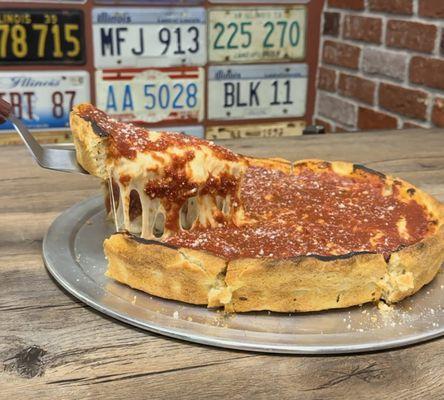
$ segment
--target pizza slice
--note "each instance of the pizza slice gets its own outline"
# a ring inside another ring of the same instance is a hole
[[[118,204],[117,220],[121,218],[123,230],[105,240],[104,249],[109,262],[107,275],[122,283],[157,296],[212,307],[222,307],[231,312],[267,310],[282,312],[312,311],[351,306],[372,301],[396,302],[416,292],[436,276],[444,259],[444,206],[432,197],[407,182],[352,163],[305,160],[292,163],[281,159],[257,159],[238,155],[210,142],[173,133],[157,133],[114,121],[90,105],[81,105],[74,108],[71,120],[79,162],[86,169],[110,184],[106,196]]]
[[[240,181],[247,164],[246,159],[224,148],[203,140],[182,134],[151,131],[114,120],[101,111],[89,104],[81,104],[73,108],[70,120],[79,163],[90,173],[100,178],[107,183],[104,188],[114,188],[107,194],[109,210],[113,202],[116,210],[116,223],[118,227],[147,239],[158,238],[165,238],[176,232],[198,226],[205,227],[216,226],[230,222],[240,226],[244,221],[243,209],[239,202]]]

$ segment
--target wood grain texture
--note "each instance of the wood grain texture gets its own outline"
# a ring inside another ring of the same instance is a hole
[[[99,192],[97,179],[88,176],[72,175],[42,170],[35,165],[23,147],[0,147],[0,360],[3,364],[0,374],[0,399],[195,399],[217,398],[244,399],[397,399],[444,399],[444,348],[442,339],[403,349],[369,354],[338,356],[283,356],[258,354],[211,348],[166,338],[130,327],[104,316],[84,305],[65,292],[50,278],[43,265],[41,257],[42,238],[53,219],[65,209],[82,199]],[[410,131],[405,132],[329,135],[273,139],[248,139],[222,143],[240,153],[257,156],[278,156],[293,160],[304,158],[340,159],[363,163],[370,167],[404,178],[444,201],[444,131]]]

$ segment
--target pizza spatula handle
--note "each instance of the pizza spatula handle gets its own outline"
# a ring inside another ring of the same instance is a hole
[[[4,100],[5,99],[0,98],[0,124],[2,124],[8,120],[10,116],[12,111],[12,107],[11,104]]]

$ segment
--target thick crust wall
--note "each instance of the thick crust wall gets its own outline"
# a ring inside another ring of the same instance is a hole
[[[87,171],[91,174],[104,179],[108,178],[106,171],[105,163],[107,147],[107,139],[101,137],[94,132],[91,123],[82,118],[78,114],[78,108],[82,106],[82,105],[74,107],[70,115],[70,126],[73,133],[73,140],[76,150],[76,155],[78,163]]]
[[[223,259],[206,253],[190,249],[181,248],[177,249],[164,244],[151,241],[136,239],[126,234],[115,234],[104,241],[104,249],[108,262],[108,269],[106,275],[133,288],[164,298],[182,301],[187,303],[207,305],[211,307],[217,307],[222,305],[221,301],[227,301],[224,279],[226,263]]]
[[[377,283],[383,279],[386,269],[386,264],[382,255],[372,254],[359,254],[346,259],[324,260],[313,257],[302,257],[287,260],[259,259],[241,259],[229,263],[226,278],[226,283],[232,293],[232,298],[230,303],[226,305],[227,311],[236,312],[267,310],[280,312],[315,311],[333,308],[347,307],[379,299],[381,295],[381,290]]]
[[[178,249],[155,243],[139,243],[131,236],[116,233],[104,242],[105,252],[109,262],[107,276],[136,289],[161,297],[196,304],[204,304],[210,307],[224,306],[227,312],[241,312],[267,310],[279,312],[305,312],[348,307],[382,299],[390,303],[395,303],[415,293],[435,277],[444,261],[444,226],[438,233],[414,245],[392,253],[388,263],[382,254],[358,254],[334,257],[301,257],[286,260],[266,259],[241,259],[228,262],[202,251],[182,248]]]

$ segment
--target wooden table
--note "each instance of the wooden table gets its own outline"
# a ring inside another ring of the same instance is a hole
[[[171,339],[142,331],[106,317],[81,303],[61,289],[48,274],[41,260],[42,238],[54,218],[66,208],[83,199],[99,192],[96,178],[45,171],[35,165],[23,147],[0,148],[0,311],[0,356],[4,367],[0,375],[0,399],[200,399],[209,398],[252,399],[428,399],[444,399],[444,343],[443,339],[401,349],[376,353],[340,356],[279,356],[218,349]],[[290,159],[311,158],[340,159],[364,163],[371,167],[405,178],[444,201],[444,131],[411,131],[362,134],[325,135],[275,139],[253,139],[224,142],[228,147],[246,154],[261,156],[278,156]]]

